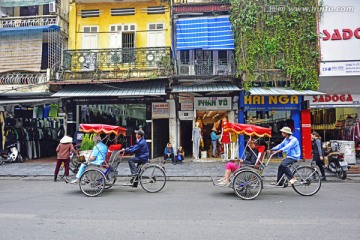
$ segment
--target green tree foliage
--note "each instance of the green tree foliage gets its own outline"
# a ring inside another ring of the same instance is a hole
[[[280,81],[286,81],[287,85],[293,89],[314,90],[318,89],[319,57],[319,52],[317,28],[318,17],[320,16],[318,0],[231,0],[232,7],[231,14],[231,20],[234,28],[236,51],[236,59],[238,68],[238,72],[243,81],[243,85],[245,89],[255,85],[260,82],[273,82],[273,85]]]

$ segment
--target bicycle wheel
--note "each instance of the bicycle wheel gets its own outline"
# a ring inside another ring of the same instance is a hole
[[[166,177],[165,172],[162,167],[161,167],[157,165],[149,165],[144,167],[144,169],[140,172],[139,179],[141,185],[144,190],[151,193],[159,192],[165,186],[166,182]]]
[[[78,161],[77,157],[74,155],[70,160],[70,165],[69,167],[72,172],[76,174],[78,171],[78,167],[79,169],[80,163]]]
[[[297,181],[292,186],[295,191],[299,194],[303,196],[311,196],[317,193],[320,189],[321,185],[321,181],[320,176],[318,172],[315,168],[307,166],[302,166],[297,168],[293,171],[293,175],[296,177]]]
[[[239,171],[235,176],[233,180],[233,187],[236,194],[236,195],[245,200],[249,200],[254,199],[259,195],[263,187],[261,176],[257,173],[251,170],[242,170],[244,171]]]
[[[94,169],[89,169],[84,172],[81,176],[79,185],[82,192],[86,195],[91,197],[98,196],[105,188],[105,176],[100,170]]]

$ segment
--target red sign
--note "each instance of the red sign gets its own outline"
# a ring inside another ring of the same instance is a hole
[[[328,95],[313,96],[313,98],[312,102],[315,103],[319,103],[336,102],[353,102],[353,99],[351,94],[343,94],[339,95],[335,94],[326,94]]]
[[[334,29],[332,34],[327,30],[323,30],[323,33],[326,35],[323,38],[324,41],[331,40],[348,40],[355,36],[355,38],[360,39],[360,27],[358,28],[357,28],[353,31],[350,29],[346,28],[342,29],[342,35],[338,29]]]

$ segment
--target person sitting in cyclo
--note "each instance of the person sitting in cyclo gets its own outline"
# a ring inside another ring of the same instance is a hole
[[[282,152],[286,153],[286,157],[281,163],[278,168],[277,181],[270,184],[274,185],[279,186],[283,186],[283,182],[279,182],[283,175],[284,173],[288,179],[290,184],[294,184],[297,180],[293,175],[289,167],[289,165],[290,165],[300,160],[300,148],[299,143],[296,137],[292,136],[292,132],[290,128],[288,127],[283,127],[280,131],[282,132],[282,136],[286,138],[278,145],[269,150],[272,154],[276,154],[277,153]]]
[[[93,139],[95,146],[93,147],[91,155],[88,161],[84,163],[82,163],[76,176],[76,177],[77,178],[70,182],[74,184],[77,183],[78,183],[81,176],[85,170],[86,166],[89,164],[101,166],[104,162],[107,154],[108,148],[105,144],[101,142],[101,138],[99,135],[95,135],[93,138]]]
[[[136,132],[135,130],[136,136],[136,140],[137,140],[136,144],[130,147],[125,149],[124,148],[120,151],[129,154],[135,153],[135,157],[128,159],[128,162],[130,169],[132,177],[130,181],[131,184],[134,180],[136,176],[137,172],[137,168],[134,163],[145,163],[149,161],[149,152],[148,147],[146,141],[143,136],[144,136],[144,131],[142,130],[137,130]]]
[[[237,171],[235,170],[239,169],[241,164],[254,165],[255,165],[258,155],[258,151],[256,148],[256,141],[250,139],[248,143],[249,148],[251,148],[247,152],[244,159],[236,159],[227,163],[225,167],[226,168],[224,177],[221,179],[217,181],[219,181],[218,185],[223,186],[228,186],[230,183],[230,177],[231,173]]]

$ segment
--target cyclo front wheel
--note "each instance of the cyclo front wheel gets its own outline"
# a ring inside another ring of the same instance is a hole
[[[102,193],[105,188],[105,180],[106,180],[105,176],[100,170],[94,169],[89,169],[84,172],[80,178],[80,180],[79,185],[82,192],[86,195],[92,197],[98,196],[101,192]]]
[[[166,176],[165,172],[163,168],[157,165],[146,165],[148,166],[144,166],[144,167],[140,173],[139,178],[140,185],[141,185],[144,190],[151,193],[155,193],[158,192],[163,189],[166,183]]]
[[[294,177],[296,177],[297,181],[292,186],[295,191],[299,194],[303,196],[311,196],[315,194],[320,190],[321,186],[321,181],[320,176],[318,172],[315,168],[307,166],[303,166],[296,168],[293,172]]]
[[[257,173],[251,170],[240,170],[235,176],[233,180],[233,187],[236,194],[236,195],[245,200],[251,200],[256,198],[260,193],[263,187],[261,176]]]

